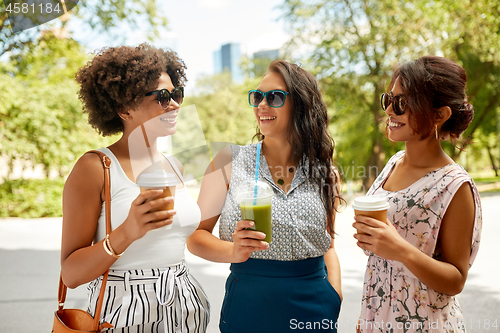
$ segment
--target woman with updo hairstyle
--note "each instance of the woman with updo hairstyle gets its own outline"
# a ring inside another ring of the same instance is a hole
[[[62,278],[66,286],[72,289],[88,282],[89,300],[87,311],[93,316],[100,316],[100,323],[106,332],[205,332],[209,321],[209,303],[201,286],[190,274],[184,260],[185,240],[197,227],[200,221],[200,210],[184,184],[182,164],[175,158],[161,154],[157,149],[156,139],[176,133],[176,117],[184,97],[185,65],[175,52],[159,49],[144,43],[136,47],[125,46],[103,48],[76,73],[76,81],[80,84],[79,96],[90,125],[103,136],[122,134],[111,146],[97,150],[110,159],[111,233],[106,232],[106,213],[103,163],[98,153],[86,153],[76,163],[64,186],[63,199],[63,222],[61,256]],[[135,181],[141,170],[136,165],[148,165],[152,167],[157,164],[176,178],[175,209],[163,210],[174,201],[172,196],[163,197],[163,190],[141,190]],[[101,313],[96,313],[96,305],[105,272],[109,269]],[[140,133],[139,138],[148,142],[140,152],[130,148],[138,142],[134,133]]]
[[[472,120],[474,111],[466,96],[466,75],[464,69],[452,61],[445,58],[434,56],[426,56],[402,65],[394,71],[389,91],[381,95],[381,105],[387,116],[386,124],[388,140],[405,143],[405,150],[396,153],[389,161],[369,190],[367,196],[385,196],[389,203],[386,223],[364,216],[355,216],[354,226],[358,232],[354,235],[358,245],[369,257],[364,281],[360,320],[357,326],[358,332],[465,332],[465,323],[461,309],[455,296],[462,291],[470,268],[478,251],[482,221],[479,193],[470,175],[447,155],[441,147],[441,140],[449,139],[454,143],[466,129]]]

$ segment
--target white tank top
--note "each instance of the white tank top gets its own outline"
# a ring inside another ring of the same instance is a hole
[[[187,237],[197,228],[201,219],[200,209],[190,194],[174,161],[166,157],[183,183],[184,187],[176,190],[174,208],[177,212],[173,219],[172,228],[167,230],[161,228],[147,232],[145,236],[133,242],[119,259],[110,268],[114,270],[125,270],[159,268],[176,265],[183,261]],[[139,187],[128,178],[115,156],[108,148],[98,149],[108,156],[112,162],[110,169],[111,189],[111,221],[113,231],[127,218],[132,201],[141,193]],[[105,206],[103,202],[94,241],[97,242],[105,238]]]

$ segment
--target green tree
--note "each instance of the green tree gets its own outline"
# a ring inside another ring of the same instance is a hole
[[[12,69],[10,74],[20,80],[22,80],[31,87],[36,87],[49,84],[59,84],[67,80],[74,81],[74,77],[76,70],[86,62],[89,58],[85,51],[84,47],[74,40],[70,38],[58,38],[51,32],[45,32],[41,37],[37,44],[31,45],[11,55],[10,62]]]
[[[108,145],[113,138],[100,138],[87,123],[87,116],[83,114],[81,104],[77,96],[78,87],[74,79],[74,72],[88,59],[83,48],[71,39],[59,39],[47,32],[37,44],[30,45],[9,61],[0,63],[0,140],[0,160],[8,166],[2,172],[3,182],[0,186],[0,216],[5,217],[11,216],[28,217],[61,216],[61,197],[64,178],[69,172],[78,157],[88,150]],[[45,179],[9,179],[15,167],[30,170],[39,165],[43,167]]]
[[[457,46],[457,55],[459,60],[467,71],[468,87],[468,94],[471,104],[474,106],[475,114],[473,121],[463,135],[464,140],[458,144],[460,149],[450,149],[452,157],[455,160],[465,151],[484,148],[490,151],[495,144],[491,141],[491,137],[498,137],[498,120],[497,113],[500,107],[500,61],[492,59],[487,56],[483,56],[470,52],[471,48],[469,44],[465,42]],[[493,169],[495,170],[494,160],[493,161],[493,153],[489,158]]]
[[[156,0],[136,1],[82,1],[67,15],[37,27],[14,34],[6,12],[4,0],[0,0],[0,56],[8,60],[0,63],[0,148],[0,161],[7,164],[7,170],[1,170],[5,180],[0,186],[0,216],[10,216],[31,217],[60,215],[60,196],[63,180],[78,157],[88,150],[108,145],[114,138],[100,138],[87,123],[87,116],[83,114],[81,104],[77,97],[78,87],[74,79],[75,71],[88,60],[84,47],[68,36],[72,35],[71,27],[107,34],[120,41],[126,40],[121,28],[128,26],[144,31],[151,40],[157,37],[160,27],[166,26],[167,21],[159,9]],[[54,174],[60,177],[53,180],[17,180],[9,179],[15,165],[27,168],[42,165],[46,177]],[[69,25],[72,21],[79,21],[79,24]],[[39,193],[44,187],[44,194]]]
[[[221,74],[206,76],[197,81],[194,95],[186,97],[183,106],[196,107],[197,115],[193,115],[191,111],[180,111],[178,121],[177,132],[173,137],[174,154],[184,165],[186,173],[191,173],[196,178],[200,179],[210,162],[210,154],[212,158],[223,148],[231,144],[245,145],[251,141],[256,129],[256,122],[252,107],[248,103],[248,91],[257,87],[261,78],[255,79],[247,79],[243,84],[236,84],[232,81],[230,73],[226,72]],[[199,118],[201,125],[197,126],[193,121],[194,116]],[[202,145],[198,146],[200,134],[204,139]]]
[[[125,25],[137,29],[140,21],[140,29],[146,32],[151,41],[159,36],[159,28],[167,25],[167,19],[159,8],[156,0],[128,0],[79,1],[77,6],[70,11],[70,14],[42,25],[17,33],[12,32],[11,23],[8,18],[5,5],[5,0],[0,0],[0,56],[7,52],[12,51],[20,50],[38,43],[42,31],[46,31],[55,28],[62,30],[69,29],[68,22],[72,20],[79,20],[81,24],[80,27],[85,30],[96,31],[100,33],[111,34],[118,40],[125,41],[126,36],[122,35],[121,31],[114,28]]]
[[[449,0],[432,2],[420,0],[410,2],[395,0],[319,0],[313,1],[287,0],[284,4],[284,18],[294,33],[288,48],[307,50],[308,65],[318,76],[326,92],[326,98],[333,113],[332,122],[338,143],[336,160],[342,165],[365,170],[359,176],[355,175],[348,178],[363,178],[365,186],[370,185],[376,175],[368,171],[373,168],[380,171],[389,154],[401,146],[389,144],[383,137],[380,121],[384,115],[379,105],[379,95],[387,89],[394,65],[398,62],[408,61],[427,54],[443,55],[461,63],[459,52],[476,56],[482,64],[498,64],[499,22],[497,1],[490,0],[457,2]],[[475,112],[482,113],[479,104]],[[484,124],[482,119],[477,126]]]
[[[16,161],[29,167],[42,164],[47,177],[54,170],[60,176],[66,176],[74,160],[87,150],[110,140],[101,140],[86,121],[87,117],[82,112],[81,104],[77,97],[78,87],[73,77],[76,71],[87,59],[83,49],[75,41],[68,39],[58,39],[51,35],[45,35],[37,45],[26,49],[0,70],[0,98],[2,102],[0,109],[0,154],[9,167],[7,179]]]
[[[269,66],[274,59],[268,58],[252,58],[245,56],[243,56],[240,65],[244,74],[247,78],[254,79],[262,78],[266,73]]]
[[[232,82],[229,72],[210,76],[206,76],[198,80],[196,86],[197,93],[194,96],[186,98],[185,105],[194,104],[196,106],[207,142],[231,142],[237,144],[245,144],[251,141],[256,129],[256,122],[252,107],[248,105],[248,91],[256,88],[262,78],[250,79],[241,84],[236,84]]]

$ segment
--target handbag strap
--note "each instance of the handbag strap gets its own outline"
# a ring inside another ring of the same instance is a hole
[[[104,185],[105,207],[106,233],[108,235],[111,231],[111,205],[110,182],[110,172],[111,160],[108,156],[101,152],[96,150],[91,150],[86,153],[94,153],[99,155],[104,167]],[[104,274],[94,316],[94,327],[96,331],[99,329],[99,321],[104,297],[105,289],[109,272],[109,268]],[[67,288],[62,279],[62,272],[60,276],[58,295],[58,310],[62,310],[66,299]],[[103,323],[103,327],[109,327],[107,323]]]

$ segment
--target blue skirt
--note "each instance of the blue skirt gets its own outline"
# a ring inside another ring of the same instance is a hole
[[[336,324],[340,310],[341,302],[340,297],[328,280],[325,262],[323,256],[315,258],[296,261],[284,261],[253,259],[249,259],[245,262],[231,265],[231,273],[226,281],[224,301],[222,306],[219,326],[221,333],[290,332],[304,331],[311,332],[337,332]]]

